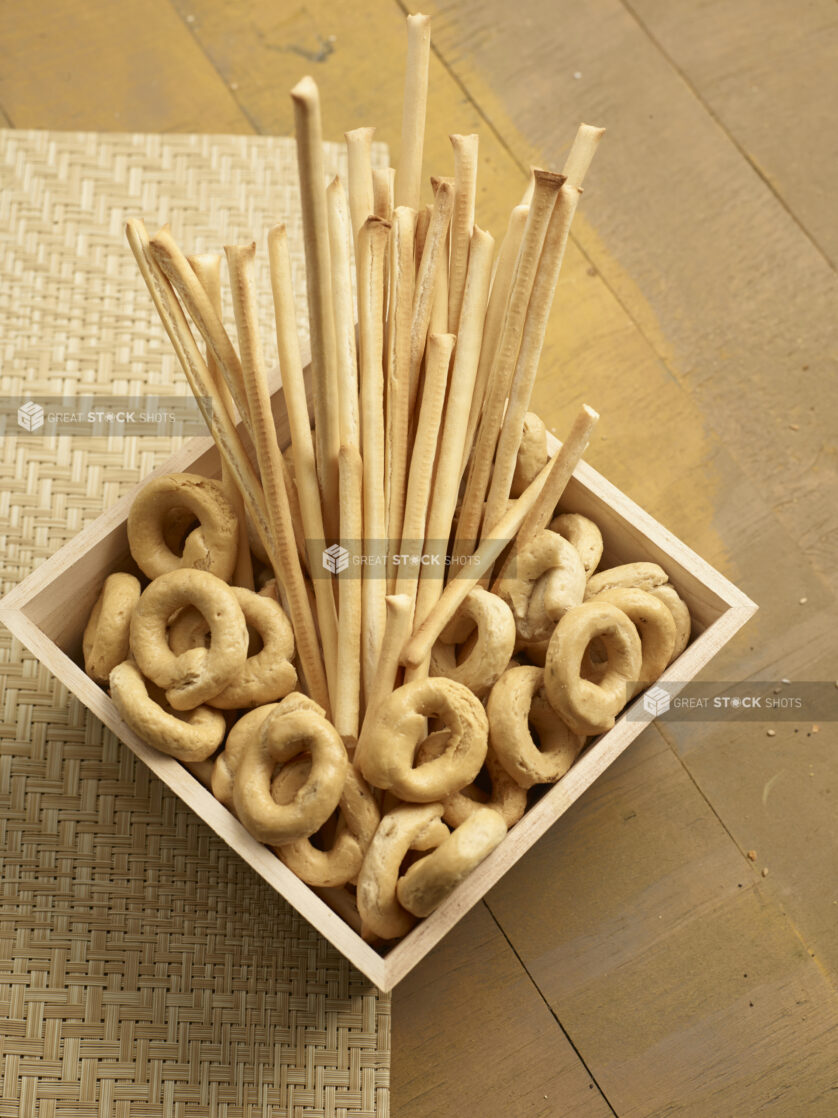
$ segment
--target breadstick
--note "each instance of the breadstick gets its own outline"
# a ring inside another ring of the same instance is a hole
[[[448,330],[452,333],[459,335],[461,305],[465,287],[470,243],[474,225],[476,190],[478,139],[476,134],[465,135],[453,134],[449,138],[454,150],[455,180],[455,200],[450,232],[451,243],[448,285]]]
[[[305,538],[316,547],[325,546],[325,535],[313,444],[297,330],[291,274],[291,267],[285,225],[277,225],[269,231],[268,242],[271,282],[275,314],[278,353],[293,451],[296,484],[300,500],[300,510]],[[337,616],[333,587],[314,558],[309,558],[324,662],[330,695],[334,695],[337,677]]]
[[[451,228],[450,223],[441,250],[442,263],[438,269],[435,282],[430,316],[427,335],[436,334],[448,333],[449,269]],[[450,178],[439,178],[432,175],[431,182],[435,197],[441,183],[445,182],[454,187],[454,180]],[[456,207],[456,187],[452,212],[452,222]]]
[[[272,417],[263,355],[256,325],[256,303],[253,278],[255,254],[255,243],[247,246],[225,246],[229,269],[245,386],[253,427],[255,448],[264,489],[275,555],[280,569],[276,573],[286,592],[298,657],[311,697],[328,711],[330,707],[329,694],[314,622],[302,569],[294,543],[293,527],[287,493],[282,476],[281,458]]]
[[[347,147],[349,204],[356,259],[358,247],[358,236],[361,226],[374,211],[374,202],[371,160],[371,145],[375,127],[362,127],[348,131],[344,134]]]
[[[236,484],[264,548],[270,550],[270,530],[264,498],[259,479],[242,445],[236,426],[196,344],[177,296],[151,250],[151,244],[143,223],[136,219],[129,219],[126,225],[126,235],[140,271],[213,439]],[[212,405],[208,410],[205,403],[208,399]]]
[[[150,251],[179,294],[221,370],[225,384],[235,400],[245,429],[253,443],[253,428],[244,386],[240,359],[207,293],[168,229],[164,227],[149,241]],[[283,479],[292,510],[295,542],[301,560],[306,566],[305,543],[299,518],[296,494],[285,461],[281,459]]]
[[[490,234],[475,226],[472,237],[461,315],[462,328],[458,337],[445,408],[445,413],[426,528],[426,537],[434,547],[448,542],[461,478],[461,467],[466,428],[478,363],[490,281],[494,241]],[[420,573],[415,612],[415,622],[419,624],[442,593],[443,579],[440,574],[426,567]]]
[[[358,744],[353,761],[356,767],[360,767],[365,737],[375,723],[377,707],[392,693],[395,688],[402,650],[410,635],[412,611],[412,599],[407,595],[398,594],[386,596],[386,623],[374,685],[370,692]]]
[[[335,331],[330,270],[329,236],[324,175],[319,93],[315,81],[307,75],[292,89],[301,195],[311,342],[317,468],[327,537],[337,538],[339,421]]]
[[[581,459],[588,445],[594,428],[600,415],[588,405],[583,405],[574,422],[569,435],[555,456],[555,466],[532,508],[523,521],[514,544],[515,550],[525,547],[540,530],[548,526],[554,516],[556,508],[577,464]]]
[[[529,210],[528,206],[521,205],[514,208],[510,216],[507,230],[499,252],[486,313],[479,361],[464,446],[464,455],[461,471],[465,470],[473,444],[483,406],[487,384],[493,360],[500,338],[509,292]]]
[[[497,445],[484,515],[484,533],[490,530],[505,510],[515,469],[525,415],[528,410],[540,359],[545,335],[571,224],[580,194],[580,189],[565,182],[560,190],[547,231],[529,304],[507,407]]]
[[[345,192],[340,178],[336,176],[327,189],[327,198],[335,327],[338,382],[339,426],[340,444],[360,448],[360,436],[358,406],[358,380],[354,306],[352,288],[349,217]]]
[[[427,518],[437,445],[451,357],[456,338],[450,334],[439,335],[431,334],[428,340],[428,350],[424,388],[411,460],[404,515],[400,555],[409,559],[400,562],[396,579],[396,593],[408,595],[412,617],[426,531]],[[441,564],[436,569],[438,577],[442,580],[444,568]]]
[[[413,412],[418,391],[421,363],[425,348],[433,302],[434,291],[440,272],[447,267],[447,261],[444,257],[446,238],[453,210],[454,188],[449,182],[443,180],[437,189],[430,223],[422,254],[414,295],[410,348],[410,412]]]
[[[236,563],[232,578],[233,584],[250,590],[254,589],[252,561],[247,533],[244,529],[245,523],[245,513],[243,501],[226,463],[222,457],[221,468],[221,483],[234,509],[241,528],[239,532]],[[221,255],[216,252],[186,256],[188,261],[202,286],[210,298],[214,309],[220,320],[222,313],[222,304],[220,271]],[[233,415],[234,403],[210,348],[207,347],[206,358],[208,371],[217,387],[228,414]]]
[[[420,14],[407,16],[408,42],[402,128],[401,150],[396,179],[395,205],[406,206],[418,211],[420,202],[423,152],[428,85],[428,75],[430,56],[430,17]]]
[[[214,308],[211,301],[171,233],[169,226],[165,226],[150,239],[150,251],[166,275],[215,358],[225,382],[248,432],[252,436],[240,360],[233,344]]]
[[[587,173],[605,129],[583,123],[579,125],[576,135],[561,172],[570,184],[580,188]],[[532,174],[521,203],[528,205],[532,197],[534,182]]]
[[[394,202],[395,170],[391,167],[385,168],[375,168],[372,172],[373,198],[373,214],[389,222],[392,220]]]
[[[470,554],[479,536],[484,501],[506,400],[517,360],[528,305],[544,239],[558,193],[564,180],[562,176],[551,172],[535,170],[536,187],[530,208],[510,290],[497,349],[493,358],[484,406],[468,476],[454,546],[454,560]]]
[[[293,475],[287,459],[290,453],[290,448],[287,448],[285,453],[280,453],[280,461],[281,473],[287,494],[297,552],[304,572],[309,573],[309,561],[306,535],[303,525],[299,496]]]
[[[340,580],[337,647],[337,679],[333,702],[334,724],[350,750],[356,746],[359,733],[360,705],[362,611],[360,574],[350,571]],[[363,467],[357,447],[342,445],[339,454],[339,468],[341,515],[341,545],[349,551],[358,547],[363,535],[362,495],[363,481]]]
[[[564,165],[562,172],[570,185],[580,188],[587,173],[605,129],[600,127],[591,126],[583,123],[579,127],[572,146]]]
[[[376,217],[369,217],[359,232],[358,288],[361,438],[363,451],[363,506],[366,561],[362,577],[363,631],[362,665],[364,694],[368,697],[372,688],[382,640],[385,616],[386,576],[386,516],[384,504],[384,407],[383,352],[384,265],[390,226]]]
[[[416,224],[415,239],[415,270],[417,275],[420,267],[433,209],[432,204],[426,204],[423,208],[418,211]]]
[[[394,548],[401,539],[406,487],[409,434],[409,403],[410,335],[414,286],[414,240],[415,212],[407,207],[396,207],[390,240],[389,281],[389,303],[387,329],[386,391],[385,496],[388,547]],[[393,589],[395,582],[395,569],[388,579],[388,588]]]
[[[475,551],[458,568],[456,574],[448,583],[439,599],[421,624],[414,628],[413,634],[403,649],[401,662],[409,668],[418,668],[430,655],[432,647],[469,593],[479,582],[483,573],[491,567],[512,539],[534,504],[558,458],[558,453],[543,468],[520,497],[516,500],[497,526],[492,536],[483,539]]]

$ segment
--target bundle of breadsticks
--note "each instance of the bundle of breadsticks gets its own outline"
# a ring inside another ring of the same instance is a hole
[[[303,370],[285,227],[272,228],[267,240],[284,408],[291,445],[280,447],[256,311],[255,244],[225,248],[237,342],[222,321],[221,257],[185,255],[167,227],[150,238],[139,220],[129,221],[126,236],[220,454],[220,478],[174,473],[144,486],[127,521],[134,572],[114,572],[105,582],[84,636],[85,666],[110,693],[125,722],[150,744],[185,762],[252,833],[372,942],[392,942],[436,908],[524,815],[532,787],[559,781],[592,736],[608,730],[627,701],[658,676],[690,639],[689,611],[659,565],[640,562],[598,571],[604,543],[596,523],[559,504],[599,417],[585,405],[558,451],[548,454],[545,424],[528,409],[570,226],[602,129],[581,125],[561,173],[537,169],[499,244],[475,223],[477,136],[452,135],[453,176],[432,178],[433,201],[420,202],[430,39],[429,20],[410,15],[401,154],[397,170],[371,169],[371,127],[347,132],[348,184],[324,178],[318,87],[306,77],[293,90],[305,248],[311,364]]]

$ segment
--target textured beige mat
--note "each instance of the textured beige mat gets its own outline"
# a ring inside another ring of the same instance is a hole
[[[0,635],[0,1118],[357,1118],[388,1115],[389,999],[378,992],[76,702],[5,630]],[[0,131],[0,391],[5,396],[91,392],[96,393],[187,392],[121,233],[126,216],[141,215],[150,227],[169,220],[179,240],[193,250],[220,249],[223,242],[257,239],[277,220],[287,221],[295,258],[298,310],[304,311],[302,247],[293,141],[258,137],[146,136]],[[176,439],[19,435],[0,439],[0,591],[5,592],[175,449]],[[342,150],[327,144],[326,169],[344,171]],[[270,340],[270,286],[261,282],[266,341]]]

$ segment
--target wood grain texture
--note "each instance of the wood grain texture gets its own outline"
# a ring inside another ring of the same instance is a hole
[[[573,20],[556,22],[552,8],[538,0],[523,0],[514,22],[500,23],[491,3],[439,4],[435,30],[438,47],[474,97],[497,101],[502,90],[505,118],[497,127],[520,160],[556,156],[569,142],[566,113],[609,126],[586,186],[586,201],[575,224],[575,238],[671,372],[701,408],[705,422],[776,509],[780,521],[835,590],[838,580],[834,560],[838,530],[828,511],[838,505],[833,419],[838,401],[838,362],[832,325],[838,303],[838,276],[637,22],[617,0],[596,0]],[[608,205],[592,206],[594,194],[608,198]]]
[[[694,91],[834,267],[838,262],[838,226],[834,219],[834,173],[836,153],[832,108],[838,99],[838,12],[832,0],[810,0],[792,5],[785,0],[747,0],[731,5],[718,0],[687,6],[669,4],[662,0],[625,0],[627,6],[686,79]]]
[[[0,80],[0,103],[15,127],[81,130],[253,132],[253,127],[192,37],[188,25],[177,14],[167,0],[121,0],[117,5],[105,0],[38,0],[31,4],[6,5],[0,18],[0,52],[5,60]]]
[[[397,1088],[398,1118],[421,1118],[467,1114],[521,1116],[536,1118],[598,1118],[614,1114],[554,1020],[552,1014],[484,905],[478,905],[420,967],[397,988],[393,996],[393,1043],[392,1076]],[[456,1043],[440,1046],[441,1037],[458,1038]]]
[[[835,992],[761,882],[759,867],[735,848],[709,805],[653,728],[636,743],[527,857],[523,871],[504,880],[488,898],[489,906],[620,1117],[672,1114],[756,1114],[773,1102],[780,1113],[829,1115],[834,1083],[834,1051],[838,1030]]]

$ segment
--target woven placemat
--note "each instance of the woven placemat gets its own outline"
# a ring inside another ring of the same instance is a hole
[[[5,630],[0,643],[0,1118],[257,1118],[385,1118],[388,1113],[389,1003],[172,794]],[[0,131],[0,322],[4,396],[92,392],[130,395],[187,391],[124,240],[121,226],[129,215],[143,216],[150,228],[169,221],[179,241],[191,251],[220,250],[222,243],[257,240],[279,219],[290,229],[300,321],[305,308],[304,274],[294,142],[286,139],[225,136],[159,136]],[[0,439],[0,591],[5,592],[178,447],[175,438],[19,435]],[[263,273],[260,285],[267,357],[272,361],[270,287]],[[346,171],[341,147],[326,145],[326,170]],[[376,165],[386,164],[386,150],[375,150]]]

